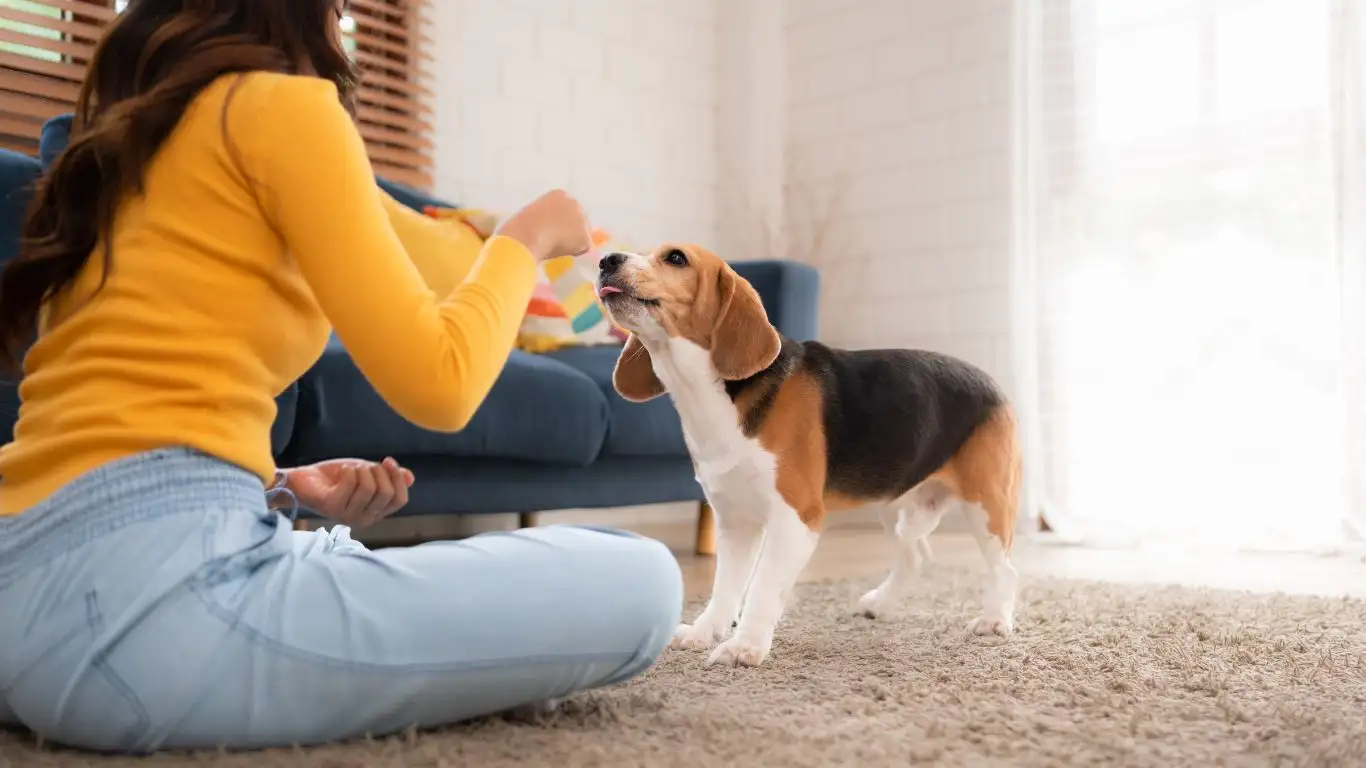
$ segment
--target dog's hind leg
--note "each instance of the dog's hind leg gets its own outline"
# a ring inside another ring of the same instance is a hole
[[[902,600],[919,575],[923,563],[931,557],[928,536],[939,524],[951,500],[949,490],[935,481],[930,481],[914,490],[905,497],[909,507],[899,510],[889,510],[880,514],[884,528],[889,534],[894,548],[894,558],[890,572],[880,585],[864,594],[859,601],[860,612],[871,619],[886,615]]]
[[[953,462],[968,523],[986,562],[987,570],[982,596],[982,615],[971,624],[971,630],[978,635],[1008,635],[1013,633],[1018,577],[1011,560],[1011,550],[1018,509],[1021,460],[1012,411],[1003,407],[977,429],[954,458]]]
[[[963,509],[986,563],[987,571],[982,592],[982,615],[971,623],[970,628],[976,635],[1009,635],[1013,632],[1016,595],[1018,587],[1018,574],[1011,561],[1009,545],[1010,539],[1002,536],[994,530],[993,520],[999,518],[999,507],[993,505],[965,503]]]

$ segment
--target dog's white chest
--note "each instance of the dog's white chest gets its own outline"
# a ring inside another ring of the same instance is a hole
[[[656,374],[667,390],[680,416],[686,444],[696,464],[698,480],[713,503],[732,512],[750,511],[760,517],[766,515],[776,488],[776,462],[773,455],[762,447],[759,441],[744,435],[734,405],[714,371],[707,351],[687,340],[671,339],[659,350],[651,350],[652,365]]]

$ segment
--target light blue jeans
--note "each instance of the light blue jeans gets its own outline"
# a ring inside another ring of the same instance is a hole
[[[16,517],[0,517],[0,721],[21,724],[57,743],[101,751],[145,752],[163,748],[247,748],[316,743],[455,722],[625,681],[649,667],[663,650],[680,618],[682,591],[679,567],[663,544],[630,534],[563,526],[481,535],[466,540],[373,551],[350,539],[346,528],[297,533],[285,515],[267,509],[260,481],[245,471],[190,450],[172,448],[117,461],[84,475],[38,506]]]

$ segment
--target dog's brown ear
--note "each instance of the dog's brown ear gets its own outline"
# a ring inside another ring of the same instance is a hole
[[[664,393],[665,389],[653,370],[650,353],[635,335],[630,335],[619,357],[613,375],[613,384],[618,393],[627,400],[635,402],[645,402],[655,398]]]
[[[769,321],[757,291],[746,281],[727,266],[723,266],[718,277],[718,296],[720,308],[713,331],[711,350],[712,363],[724,380],[740,380],[755,375],[769,366],[779,354],[782,339]]]

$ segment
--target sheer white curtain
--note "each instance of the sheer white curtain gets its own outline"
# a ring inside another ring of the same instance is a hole
[[[1031,332],[1023,354],[1037,386],[1031,413],[1037,442],[1035,499],[1059,534],[1091,541],[1140,542],[1247,549],[1334,550],[1347,544],[1366,507],[1366,291],[1363,287],[1363,80],[1360,0],[1030,0],[1023,29],[1024,217],[1021,271]]]

